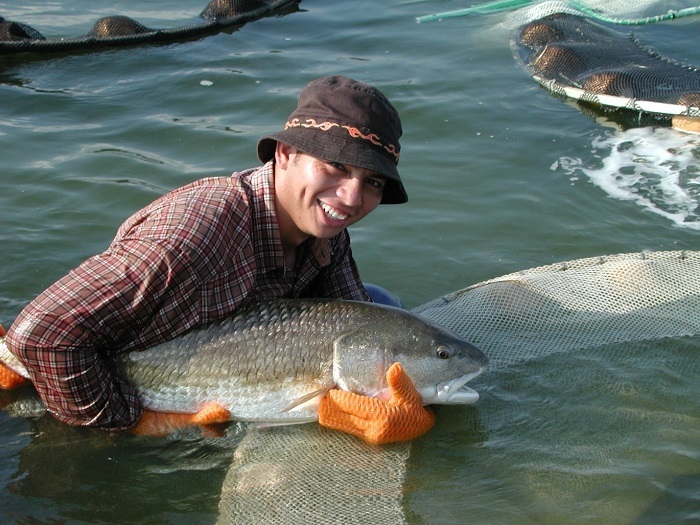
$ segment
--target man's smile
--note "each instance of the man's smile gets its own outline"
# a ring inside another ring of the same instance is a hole
[[[342,213],[324,202],[319,200],[320,205],[328,217],[334,220],[345,220],[349,215]]]

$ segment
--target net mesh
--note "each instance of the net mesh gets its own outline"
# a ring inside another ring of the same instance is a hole
[[[650,21],[652,9],[659,10],[658,2],[605,2],[543,2],[508,15],[505,25],[512,30],[511,44],[516,60],[526,72],[546,88],[562,96],[611,108],[624,108],[667,117],[677,115],[688,117],[700,117],[700,71],[697,67],[681,63],[648,49],[632,34],[607,27],[593,21],[591,17],[617,23]],[[672,7],[665,6],[664,12]]]
[[[191,24],[170,28],[150,28],[127,16],[116,15],[99,18],[86,34],[77,37],[48,39],[36,29],[22,22],[6,20],[0,16],[0,55],[26,52],[45,53],[85,50],[136,44],[175,41],[213,33],[224,28],[242,24],[298,2],[300,0],[211,0],[197,18]]]
[[[660,2],[656,0],[550,0],[537,2],[520,2],[526,6],[512,11],[506,16],[504,23],[507,28],[514,29],[532,21],[543,18],[556,13],[566,13],[576,15],[583,15],[603,21],[623,25],[641,25],[663,20],[683,17],[695,14],[698,2],[691,0],[672,0]]]
[[[669,252],[635,253],[582,259],[529,269],[486,281],[428,302],[412,310],[466,336],[488,354],[492,371],[558,352],[602,348],[605,352],[633,353],[634,342],[700,334],[700,252],[675,251]],[[270,429],[252,428],[238,447],[224,483],[219,507],[221,524],[267,523],[288,524],[341,524],[366,523],[393,525],[407,523],[404,484],[411,444],[398,444],[392,447],[371,447],[351,437],[325,430],[314,425]],[[488,383],[488,372],[481,380]]]
[[[489,372],[512,372],[515,364],[526,366],[527,361],[562,352],[583,356],[583,350],[599,351],[654,375],[654,362],[660,358],[651,347],[673,358],[672,344],[680,338],[700,335],[700,251],[672,251],[622,254],[587,258],[542,266],[494,278],[440,297],[412,310],[466,337],[483,349],[490,359],[489,371],[479,381],[489,382]],[[411,443],[374,447],[348,435],[327,430],[315,424],[279,427],[250,426],[237,446],[221,490],[218,524],[274,523],[278,524],[352,524],[399,525],[413,521],[412,509],[406,489]],[[20,400],[4,399],[13,392],[0,393],[0,404],[16,415],[26,415],[32,405]],[[683,373],[697,374],[697,361],[692,352],[684,354]],[[561,496],[573,497],[580,493],[576,487],[556,483]],[[511,417],[486,412],[479,417],[505,425]],[[532,438],[535,445],[542,440],[539,427]],[[488,412],[512,406],[490,404]],[[472,417],[475,411],[460,411],[463,417]],[[581,460],[581,451],[578,447],[572,460]],[[585,461],[597,465],[595,454]],[[596,446],[591,453],[600,454]]]
[[[468,338],[489,356],[491,370],[557,352],[585,349],[616,343],[695,335],[700,333],[700,280],[700,252],[672,251],[628,254],[588,258],[539,267],[503,276],[477,284],[434,300],[414,309],[417,313],[433,320]]]
[[[486,14],[510,11],[515,13],[508,16],[505,24],[513,28],[553,13],[565,13],[580,14],[617,24],[638,25],[691,16],[700,12],[700,7],[685,0],[658,1],[658,0],[554,0],[539,1],[535,0],[493,0],[459,9],[417,17],[417,22],[427,22],[478,14]]]
[[[316,425],[301,425],[270,429],[252,427],[238,446],[224,482],[219,507],[219,524],[329,524],[350,525],[355,524],[398,525],[405,522],[402,503],[404,478],[410,446],[404,443],[380,447],[371,446],[349,435],[328,431]]]

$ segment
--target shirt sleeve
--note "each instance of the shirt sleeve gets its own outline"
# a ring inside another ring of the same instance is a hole
[[[137,334],[154,330],[148,324],[169,292],[172,277],[183,265],[183,260],[158,244],[142,242],[138,244],[127,242],[88,260],[42,293],[24,309],[8,333],[9,347],[25,366],[39,394],[49,411],[60,420],[68,424],[120,428],[132,427],[140,418],[142,407],[133,388],[113,374],[111,361],[125,345],[132,344]]]
[[[47,408],[56,418],[68,424],[96,426],[107,428],[128,428],[139,422],[142,408],[135,390],[113,373],[112,360],[121,353],[146,348],[170,339],[198,325],[203,315],[201,291],[204,283],[217,273],[235,243],[241,243],[246,231],[233,231],[228,225],[237,219],[223,207],[220,191],[206,189],[207,194],[195,192],[168,199],[157,206],[138,213],[124,224],[108,250],[86,261],[41,294],[25,308],[7,334],[8,347],[23,363]]]

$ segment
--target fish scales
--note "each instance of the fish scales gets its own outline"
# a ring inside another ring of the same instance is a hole
[[[316,391],[332,387],[332,337],[344,328],[344,323],[320,323],[322,311],[318,309],[299,309],[292,302],[267,304],[262,307],[246,308],[229,318],[143,352],[133,352],[118,361],[119,372],[137,385],[147,405],[163,407],[176,411],[195,412],[207,402],[214,399],[232,412],[237,419],[266,418],[281,411],[294,400]],[[312,419],[316,416],[311,413],[289,413],[289,419]]]
[[[153,410],[194,413],[210,402],[215,402],[230,410],[233,419],[254,421],[293,422],[316,420],[318,399],[330,388],[337,387],[368,395],[383,395],[386,370],[396,361],[400,361],[427,403],[473,403],[479,396],[463,384],[486,369],[487,360],[483,353],[462,338],[406,310],[363,302],[318,299],[264,301],[253,303],[240,309],[232,316],[198,329],[146,350],[124,354],[115,359],[116,372],[135,387],[145,407]],[[28,376],[0,338],[0,360],[22,375]]]

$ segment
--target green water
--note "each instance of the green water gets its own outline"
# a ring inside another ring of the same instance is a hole
[[[501,13],[418,25],[415,16],[461,7],[455,3],[303,0],[297,9],[191,42],[45,57],[0,57],[0,323],[7,327],[30,299],[87,257],[104,249],[122,220],[167,190],[204,176],[221,175],[256,165],[255,144],[260,135],[278,129],[294,105],[299,89],[311,79],[325,74],[344,74],[378,85],[395,104],[405,124],[400,169],[410,197],[407,205],[382,207],[351,231],[355,255],[364,279],[392,289],[410,306],[491,277],[553,262],[613,253],[700,248],[699,178],[700,150],[697,138],[664,128],[619,129],[546,92],[515,65]],[[474,407],[447,407],[439,410],[437,427],[413,445],[406,478],[405,511],[409,523],[690,523],[700,521],[700,440],[697,341],[677,341],[669,348],[662,342],[631,347],[622,360],[603,351],[548,357],[478,379],[482,400]],[[214,523],[223,480],[240,430],[232,425],[223,441],[192,434],[158,441],[65,427],[47,417],[27,418],[0,411],[0,523]],[[205,7],[195,2],[121,0],[104,6],[82,0],[31,1],[0,3],[0,16],[30,24],[49,38],[72,37],[86,32],[97,18],[120,12],[156,28],[180,25]],[[699,65],[696,20],[635,28],[640,38],[668,56]],[[635,163],[646,177],[632,181],[624,177]]]

